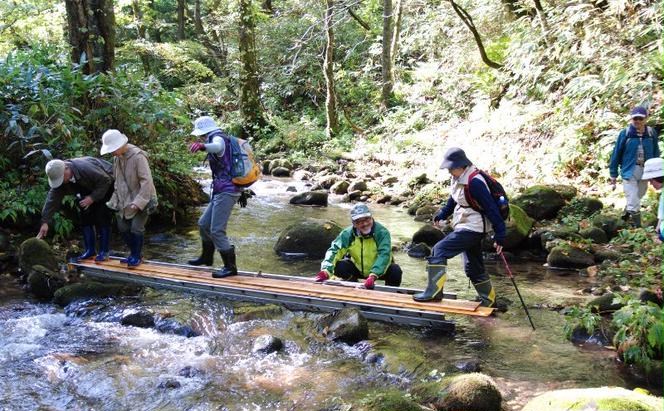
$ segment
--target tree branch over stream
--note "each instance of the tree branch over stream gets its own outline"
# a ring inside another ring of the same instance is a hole
[[[452,0],[448,0],[459,17],[472,33],[479,50],[482,60],[486,65],[492,68],[497,69],[501,69],[502,65],[491,60],[487,55],[485,49],[478,31],[471,17],[468,12]]]

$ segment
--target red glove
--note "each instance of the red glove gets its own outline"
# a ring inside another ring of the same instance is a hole
[[[323,282],[329,279],[329,274],[327,271],[323,270],[322,270],[318,272],[315,279],[315,282]]]
[[[364,283],[364,287],[367,289],[373,289],[375,284],[375,281],[377,277],[375,274],[370,274],[368,278],[366,279]]]
[[[205,144],[200,142],[192,142],[189,147],[189,151],[192,153],[194,153],[198,151],[205,151]]]

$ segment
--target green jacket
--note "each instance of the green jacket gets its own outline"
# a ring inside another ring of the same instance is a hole
[[[348,254],[352,261],[366,279],[371,272],[378,275],[383,275],[392,261],[391,237],[389,232],[384,226],[375,221],[372,230],[368,235],[364,236],[358,234],[355,229],[351,226],[343,230],[332,243],[325,256],[324,260],[321,265],[321,269],[333,274],[336,263]]]

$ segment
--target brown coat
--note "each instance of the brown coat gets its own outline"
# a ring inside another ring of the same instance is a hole
[[[108,204],[109,208],[116,210],[124,218],[129,219],[134,217],[136,211],[131,209],[129,205],[133,204],[137,206],[139,210],[144,210],[151,198],[156,198],[156,191],[149,166],[147,153],[132,144],[128,144],[128,149],[123,155],[116,157],[113,166],[113,172],[115,180],[115,190]]]

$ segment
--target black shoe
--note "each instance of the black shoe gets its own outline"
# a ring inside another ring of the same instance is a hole
[[[215,248],[213,243],[209,241],[202,241],[202,251],[200,257],[196,258],[197,259],[188,260],[188,265],[199,266],[204,265],[209,266],[213,265],[213,259]]]
[[[446,279],[446,266],[439,264],[427,264],[428,278],[428,282],[427,287],[423,293],[414,294],[413,299],[418,302],[437,301],[441,301],[443,296],[443,289]]]
[[[219,253],[221,255],[224,265],[224,267],[218,270],[215,270],[212,274],[212,278],[223,278],[231,276],[237,275],[236,259],[234,246],[230,246],[232,247],[227,250],[220,250]]]

